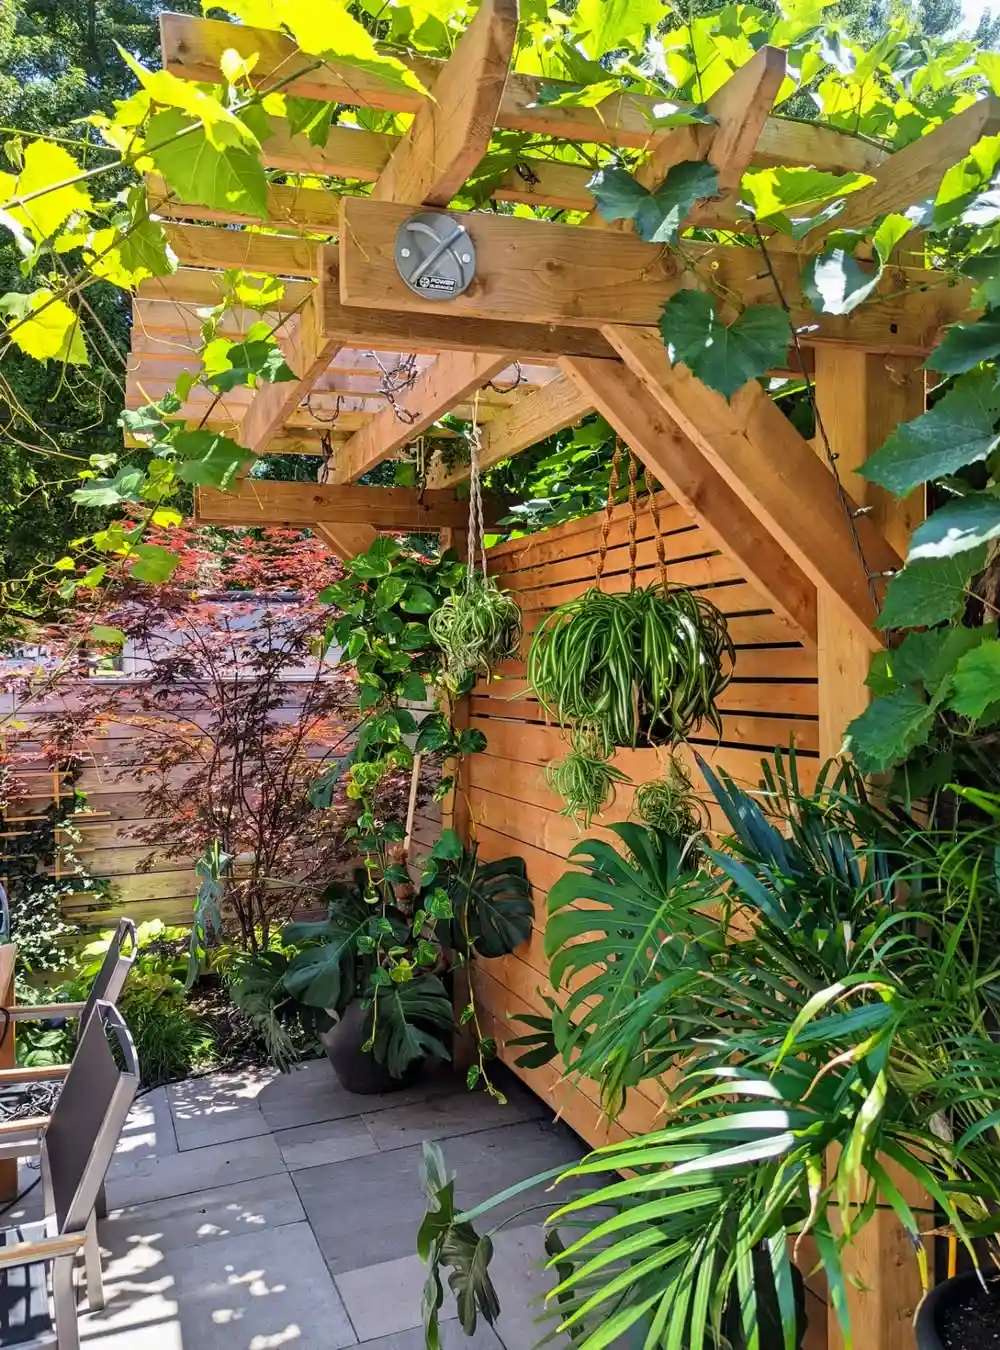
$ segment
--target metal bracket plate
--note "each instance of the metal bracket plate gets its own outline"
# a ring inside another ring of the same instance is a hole
[[[408,287],[425,298],[446,301],[459,295],[467,289],[475,275],[475,248],[461,218],[443,213],[424,211],[412,215],[400,226],[395,243],[395,260],[399,274]]]

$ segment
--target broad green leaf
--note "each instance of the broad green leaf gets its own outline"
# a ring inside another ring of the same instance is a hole
[[[627,169],[612,166],[598,171],[588,183],[588,188],[594,196],[597,208],[602,218],[610,222],[624,219],[633,220],[639,207],[650,195],[648,190],[640,184]]]
[[[219,392],[227,392],[237,386],[256,387],[261,380],[273,383],[293,381],[297,378],[285,362],[282,351],[275,338],[268,332],[267,337],[249,337],[239,344],[224,338],[218,338],[209,343],[202,354],[207,382]]]
[[[153,276],[168,275],[177,269],[177,259],[168,243],[162,226],[157,221],[147,220],[134,225],[129,223],[95,230],[89,236],[84,251],[84,257],[92,273],[123,289],[135,289],[141,281]]]
[[[206,87],[163,70],[149,72],[119,45],[118,52],[154,102],[166,108],[173,108],[202,124],[209,145],[219,151],[232,147],[254,150],[258,148],[257,140],[250,128],[225,105],[206,91]],[[147,142],[152,143],[151,127]]]
[[[716,196],[718,192],[718,173],[714,166],[701,161],[685,161],[671,166],[662,184],[639,203],[634,218],[636,233],[646,242],[675,243],[687,216],[698,201]]]
[[[126,635],[121,629],[102,625],[95,625],[90,632],[91,640],[108,645],[123,646],[126,640]]]
[[[883,265],[887,264],[893,251],[907,234],[914,228],[914,222],[905,216],[893,212],[883,218],[872,237],[872,242],[876,253]]]
[[[927,412],[909,422],[900,423],[882,446],[859,470],[863,477],[888,489],[898,496],[903,496],[922,483],[946,475],[987,458],[997,443],[996,421],[1000,413],[1000,394],[990,373],[985,371],[962,379]]]
[[[926,368],[949,375],[965,373],[984,361],[993,360],[1000,351],[1000,313],[994,312],[983,315],[973,323],[958,322],[950,326],[943,339],[926,360]]]
[[[871,295],[881,279],[881,268],[864,270],[846,248],[836,247],[810,259],[802,273],[802,289],[816,313],[848,314]]]
[[[407,587],[399,606],[407,613],[424,614],[433,612],[437,606],[437,602],[432,591],[423,585],[412,584]]]
[[[786,360],[790,331],[785,313],[776,306],[750,306],[728,327],[719,316],[712,295],[696,290],[683,290],[674,295],[664,307],[659,326],[672,364],[681,362],[708,385],[729,398],[749,380],[759,377]]]
[[[619,93],[621,86],[616,78],[589,84],[543,84],[539,90],[536,102],[528,106],[550,107],[557,106],[596,107],[607,98]]]
[[[889,583],[876,626],[883,629],[929,626],[958,619],[964,608],[967,588],[971,579],[985,564],[986,551],[984,546],[950,558],[935,558],[908,563]]]
[[[152,584],[159,584],[168,580],[180,562],[179,556],[162,546],[151,544],[137,544],[130,556],[136,560],[131,567],[130,572],[132,579]]]
[[[881,772],[899,765],[919,745],[926,740],[934,721],[934,711],[920,692],[908,686],[888,695],[875,698],[859,717],[855,718],[847,728],[845,745],[863,773]]]
[[[43,193],[23,205],[9,208],[11,218],[32,233],[37,242],[49,238],[75,213],[87,214],[93,207],[91,197],[83,184],[70,182],[81,174],[80,166],[63,146],[48,140],[37,140],[29,143],[24,149],[23,166],[11,191],[11,198],[25,196],[37,192]]]
[[[229,84],[235,84],[248,78],[259,59],[259,53],[254,53],[245,59],[237,50],[228,47],[223,53],[220,59],[220,69]]]
[[[715,124],[716,119],[701,106],[694,104],[682,105],[666,101],[654,105],[650,111],[651,123],[652,127],[657,129],[696,124]]]
[[[981,138],[971,149],[969,155],[945,171],[934,203],[934,224],[937,229],[945,228],[953,224],[976,195],[990,186],[1000,158],[1000,134]]]
[[[27,355],[41,361],[53,359],[76,365],[88,365],[89,360],[78,317],[63,300],[47,289],[41,288],[29,293],[11,292],[0,297],[0,312],[8,318],[7,337]]]
[[[304,134],[311,144],[322,147],[326,145],[336,105],[318,100],[288,96],[286,100],[286,115],[290,130],[293,135]]]
[[[664,7],[660,0],[581,0],[574,13],[574,27],[579,37],[580,46],[591,60],[597,60],[607,53],[628,47],[640,47],[647,29],[654,29],[664,19]]]
[[[968,653],[996,637],[996,623],[977,627],[951,626],[909,633],[900,646],[888,653],[887,671],[898,685],[920,685],[935,699],[945,682],[949,680],[958,662]]]
[[[978,68],[985,76],[994,94],[1000,95],[1000,53],[989,51],[980,51],[976,53],[975,63]]]
[[[90,506],[115,506],[127,502],[134,502],[140,500],[140,493],[147,476],[141,467],[127,466],[120,469],[115,479],[97,479],[83,487],[76,489],[72,494],[72,499],[80,504]]]
[[[868,185],[875,180],[869,175],[861,173],[834,174],[807,167],[778,167],[751,171],[744,174],[741,185],[741,194],[748,202],[757,217],[762,220],[774,215],[821,204],[832,198],[842,197]]]
[[[154,166],[163,176],[170,190],[179,200],[256,216],[263,220],[268,218],[267,180],[258,152],[231,146],[219,150],[208,141],[204,127],[192,122],[177,110],[170,108],[155,114],[150,120],[147,135],[147,153]]]
[[[980,718],[989,706],[1000,700],[1000,642],[991,640],[966,653],[958,662],[953,676],[953,691],[947,704],[952,710],[973,720]]]
[[[977,493],[953,501],[936,511],[913,532],[907,560],[951,557],[977,548],[1000,535],[1000,498],[983,493]]]
[[[177,477],[188,484],[210,486],[223,489],[228,488],[242,466],[253,461],[255,457],[253,453],[219,432],[204,430],[193,430],[178,432],[172,440],[179,458],[176,468]]]
[[[381,53],[366,28],[351,15],[346,4],[338,0],[226,0],[223,8],[247,25],[288,31],[303,52],[320,57],[348,63],[376,74],[386,82],[426,92],[418,77],[398,59]],[[219,8],[212,0],[201,0],[206,12]]]

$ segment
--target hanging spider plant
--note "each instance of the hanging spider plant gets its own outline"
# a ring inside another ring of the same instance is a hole
[[[575,818],[584,828],[588,828],[594,815],[599,813],[614,802],[616,784],[630,781],[628,776],[608,762],[613,749],[597,730],[577,726],[572,734],[572,749],[563,759],[550,762],[545,772],[547,784],[565,800],[561,814]]]
[[[521,639],[521,610],[514,597],[483,572],[470,567],[466,586],[449,595],[431,617],[428,624],[432,637],[443,653],[443,682],[454,693],[477,674],[489,677],[495,664],[517,656]]]
[[[609,745],[668,744],[684,739],[703,721],[722,733],[716,700],[730,679],[735,652],[721,611],[703,596],[657,583],[624,593],[606,594],[595,586],[551,612],[537,630],[528,657],[527,678],[544,711],[563,724],[583,724],[594,728]]]

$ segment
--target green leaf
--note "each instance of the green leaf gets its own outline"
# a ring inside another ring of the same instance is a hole
[[[304,134],[312,145],[322,147],[326,145],[329,135],[335,105],[328,102],[299,97],[285,96],[286,115],[291,135]]]
[[[882,629],[930,626],[957,619],[964,610],[967,588],[971,579],[985,564],[986,550],[984,546],[950,558],[935,558],[908,563],[889,583],[877,624]]]
[[[787,318],[779,307],[760,305],[749,306],[731,325],[726,325],[717,313],[714,297],[702,291],[682,290],[673,296],[664,307],[659,325],[672,365],[681,362],[708,385],[729,398],[749,380],[759,377],[786,360],[790,334]]]
[[[914,531],[910,543],[908,561],[932,558],[952,557],[979,547],[1000,535],[1000,498],[983,493],[977,493],[953,501],[936,511]]]
[[[140,493],[146,479],[145,473],[141,468],[125,466],[119,471],[114,479],[96,479],[91,483],[72,492],[72,500],[87,506],[116,506],[126,502],[134,502],[140,500]]]
[[[655,29],[665,16],[661,0],[581,0],[575,11],[573,26],[579,35],[579,45],[589,58],[596,61],[607,53],[623,48],[641,45],[647,29]]]
[[[802,290],[816,312],[838,315],[848,314],[865,300],[874,290],[880,279],[882,269],[864,271],[850,252],[843,248],[835,248],[811,258],[802,275]]]
[[[934,225],[936,229],[946,228],[954,222],[978,193],[990,186],[1000,158],[1000,135],[983,136],[971,149],[969,155],[945,171],[934,204]]]
[[[898,496],[904,496],[923,482],[950,474],[966,466],[986,459],[997,444],[998,436],[994,425],[1000,413],[1000,393],[990,372],[983,371],[962,379],[927,412],[913,420],[899,424],[882,446],[859,470],[862,476],[887,488]]]
[[[173,444],[180,458],[176,468],[177,477],[186,483],[227,489],[243,465],[256,459],[253,453],[221,433],[202,430],[180,431],[174,436]]]
[[[10,320],[7,332],[10,340],[27,355],[41,361],[53,359],[76,365],[89,365],[89,360],[78,317],[64,301],[48,289],[41,288],[29,293],[11,292],[0,297],[0,311]]]
[[[672,243],[677,241],[681,227],[693,207],[698,201],[718,195],[718,172],[714,166],[702,161],[685,161],[671,166],[662,184],[639,203],[634,218],[636,232],[645,242]]]
[[[138,560],[131,567],[131,579],[152,584],[159,584],[168,580],[180,562],[180,556],[162,546],[151,544],[137,544],[129,556]]]
[[[166,70],[148,71],[122,47],[118,45],[119,54],[135,75],[154,103],[176,110],[200,122],[209,143],[216,149],[221,151],[229,147],[257,148],[256,139],[247,124],[202,85],[175,75]]]
[[[1000,353],[1000,313],[986,313],[976,321],[968,323],[960,322],[950,326],[943,339],[927,359],[925,367],[943,374],[961,374],[970,370],[982,362],[992,360]]]
[[[983,643],[961,657],[955,669],[952,694],[947,704],[952,710],[973,720],[980,718],[989,706],[1000,700],[1000,643],[994,639]]]
[[[875,180],[869,175],[861,173],[834,174],[807,167],[778,167],[752,171],[744,174],[741,186],[741,195],[747,198],[757,217],[762,220],[777,214],[820,204],[830,199],[843,196],[868,185]]]
[[[73,214],[88,214],[93,204],[84,184],[69,181],[79,176],[81,170],[71,154],[62,146],[52,141],[41,139],[29,143],[24,149],[22,169],[10,191],[12,199],[38,192],[42,194],[21,206],[10,207],[9,212],[11,220],[31,233],[37,242],[50,238]]]
[[[152,116],[147,131],[147,151],[155,167],[163,176],[171,192],[181,201],[253,215],[263,220],[268,220],[267,182],[259,151],[233,146],[220,149],[210,143],[203,126],[190,122],[178,109],[168,108]]]
[[[637,181],[629,171],[620,167],[609,167],[598,171],[588,183],[588,189],[593,194],[597,208],[602,218],[610,222],[624,219],[632,220],[643,202],[650,197],[649,191]]]
[[[425,681],[421,676],[411,673],[405,677],[400,686],[400,697],[405,700],[415,702],[423,702],[427,697],[427,689]]]
[[[912,684],[921,685],[934,699],[949,680],[958,662],[969,652],[996,637],[996,624],[989,624],[979,627],[945,627],[908,634],[902,644],[888,654],[888,671],[899,685]]]
[[[241,343],[234,343],[224,338],[218,338],[209,343],[203,354],[207,383],[220,392],[227,392],[237,386],[256,387],[261,380],[273,383],[294,381],[298,378],[285,362],[282,351],[275,338],[269,333],[264,337],[250,337]],[[261,324],[261,328],[267,329],[267,325]]]
[[[90,632],[91,639],[99,643],[117,646],[123,646],[126,640],[126,636],[122,629],[100,625],[95,625]]]
[[[425,586],[417,584],[412,584],[407,586],[399,606],[407,613],[425,614],[433,612],[437,607],[437,601],[433,593]]]
[[[919,745],[925,742],[933,724],[935,713],[918,689],[907,686],[891,694],[875,698],[863,712],[848,725],[845,743],[863,773],[882,772],[899,764]]]
[[[389,576],[380,581],[375,593],[375,606],[380,609],[392,609],[397,605],[405,593],[408,584],[404,578],[396,576]]]

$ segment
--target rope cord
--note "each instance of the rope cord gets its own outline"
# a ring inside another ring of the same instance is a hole
[[[637,464],[635,456],[630,446],[628,452],[628,485],[629,519],[628,524],[630,592],[634,591],[636,587],[637,555],[637,492],[636,488],[637,470]]]
[[[619,475],[622,445],[621,440],[616,437],[609,480],[604,521],[601,528],[601,538],[595,584],[600,589],[608,549],[608,540],[619,482]]]
[[[647,467],[644,473],[644,485],[654,526],[656,554],[660,571],[661,584],[664,591],[668,590],[668,582],[664,540],[662,534],[660,509],[655,496],[658,485],[656,480]]]
[[[481,445],[481,434],[478,422],[479,395],[478,390],[474,399],[470,446],[470,487],[468,533],[468,568],[466,576],[467,590],[472,588],[478,553],[482,577],[485,582],[487,575],[487,561],[485,543],[479,456]]]

